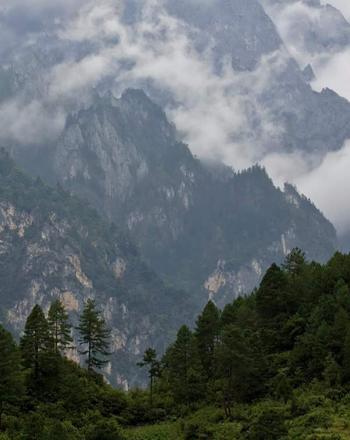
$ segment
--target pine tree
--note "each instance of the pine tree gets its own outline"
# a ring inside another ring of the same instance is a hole
[[[220,323],[220,317],[219,310],[211,300],[210,300],[197,320],[195,333],[200,357],[203,367],[207,374],[208,378],[213,377],[214,369],[214,355],[215,345],[218,339]]]
[[[160,377],[161,371],[161,365],[157,358],[157,353],[155,352],[157,351],[152,348],[148,348],[145,352],[143,357],[143,361],[137,364],[140,368],[148,366],[148,371],[150,382],[150,400],[151,406],[153,403],[153,392],[154,380],[159,377]]]
[[[4,410],[6,409],[6,405],[16,404],[24,393],[23,374],[21,368],[21,358],[20,353],[15,343],[11,334],[9,333],[0,325],[0,432],[2,429],[2,415]]]
[[[56,354],[63,353],[68,348],[69,348],[73,340],[71,336],[71,326],[68,321],[68,315],[64,307],[64,306],[60,300],[55,300],[51,305],[48,315],[48,319],[49,329],[53,344],[54,351]]]
[[[178,332],[176,340],[173,345],[169,347],[164,358],[166,373],[170,388],[175,398],[176,402],[181,403],[189,404],[198,400],[203,396],[204,381],[204,374],[199,356],[195,337],[187,326],[182,326]]]
[[[275,320],[279,322],[280,315],[284,315],[287,314],[288,305],[287,301],[287,294],[286,294],[288,286],[287,278],[284,272],[274,263],[267,271],[256,294],[256,304],[258,315],[262,323],[275,326]]]
[[[105,359],[109,354],[108,350],[109,346],[110,332],[107,328],[105,321],[96,307],[95,301],[88,298],[79,322],[78,330],[80,333],[79,345],[84,348],[78,351],[83,355],[87,357],[86,362],[88,370],[92,372],[95,368],[99,369],[109,362]]]
[[[305,254],[302,250],[298,248],[294,248],[286,258],[283,267],[286,271],[287,272],[293,276],[300,275],[306,263]]]
[[[286,349],[289,343],[289,337],[286,338],[284,328],[281,332],[281,323],[286,323],[288,317],[293,315],[294,301],[293,295],[290,295],[290,291],[289,287],[287,274],[277,265],[273,264],[267,271],[256,294],[256,309],[258,321],[261,331],[262,342],[269,351]]]
[[[40,306],[36,305],[33,309],[26,321],[24,333],[23,337],[21,339],[20,345],[25,368],[31,368],[36,379],[37,379],[42,371],[43,364],[45,359],[45,356],[52,352],[52,341],[50,337],[48,322]]]

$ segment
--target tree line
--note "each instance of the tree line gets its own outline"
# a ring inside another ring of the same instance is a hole
[[[108,361],[110,332],[101,313],[97,308],[94,300],[88,299],[79,320],[79,325],[75,328],[78,332],[78,347],[73,347],[73,327],[70,323],[68,314],[61,300],[57,299],[51,305],[46,316],[39,304],[34,306],[26,321],[23,334],[18,346],[10,333],[0,326],[0,433],[3,429],[3,414],[10,410],[10,414],[15,409],[15,413],[22,410],[35,411],[37,405],[55,401],[59,398],[62,391],[62,387],[59,381],[73,375],[79,374],[79,367],[67,359],[70,350],[77,348],[79,355],[84,357],[88,375],[102,387],[103,381],[99,374],[100,370]]]
[[[281,266],[274,264],[268,269],[259,287],[250,296],[239,298],[220,311],[211,300],[199,316],[193,329],[183,325],[179,330],[175,341],[159,360],[153,350],[146,351],[143,364],[149,365],[150,387],[153,401],[169,399],[175,407],[192,411],[204,405],[213,405],[222,408],[227,418],[232,418],[237,405],[250,404],[261,399],[272,399],[282,403],[293,402],[295,392],[310,384],[318,384],[321,389],[338,396],[350,392],[350,256],[338,253],[325,265],[306,261],[304,253],[299,249],[294,249]],[[270,438],[260,425],[260,437],[242,433],[241,438]],[[279,424],[281,431],[274,438],[282,438],[285,433]]]
[[[27,320],[22,338],[18,346],[9,332],[0,326],[0,440],[119,440],[139,438],[124,428],[181,419],[181,435],[185,440],[210,439],[274,440],[314,438],[312,429],[330,425],[329,413],[342,403],[342,413],[350,414],[350,255],[337,254],[325,265],[307,261],[302,251],[296,248],[280,266],[273,264],[266,272],[259,287],[251,295],[236,299],[220,311],[212,300],[205,307],[192,328],[181,326],[173,342],[161,357],[153,348],[147,349],[138,367],[148,369],[149,389],[133,389],[126,393],[114,389],[107,384],[99,373],[108,358],[109,333],[106,324],[93,301],[87,301],[78,324],[78,348],[87,368],[83,369],[65,357],[72,344],[72,327],[62,303],[54,301],[46,317],[40,306],[35,306]],[[215,436],[219,429],[217,420],[208,427],[209,414],[219,415],[225,433]],[[205,416],[198,422],[187,421],[201,410]]]

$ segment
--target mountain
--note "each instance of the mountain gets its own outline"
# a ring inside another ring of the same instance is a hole
[[[176,327],[184,320],[189,322],[195,309],[188,296],[178,290],[166,286],[144,263],[127,235],[100,219],[96,212],[78,199],[69,195],[60,188],[53,189],[42,183],[41,179],[33,180],[21,172],[2,150],[0,160],[0,321],[18,334],[22,331],[26,317],[36,303],[46,310],[55,298],[61,298],[70,314],[74,325],[87,298],[95,298],[112,332],[111,347],[113,354],[105,373],[112,384],[126,387],[130,384],[143,383],[144,379],[136,367],[137,359],[150,344],[161,351],[172,338]],[[77,352],[73,351],[70,356],[77,360]]]
[[[350,135],[350,103],[335,93],[326,89],[319,93],[314,91],[303,71],[311,61],[312,52],[320,54],[326,49],[332,50],[336,47],[343,47],[350,42],[350,26],[338,11],[330,6],[321,8],[319,1],[305,3],[317,5],[322,13],[318,29],[298,23],[299,34],[304,36],[306,45],[310,46],[310,60],[304,65],[298,65],[297,61],[290,55],[278,29],[261,4],[258,0],[216,0],[200,3],[195,0],[169,0],[166,5],[169,13],[186,23],[193,32],[189,32],[189,37],[204,55],[209,49],[212,53],[217,70],[228,58],[235,72],[244,72],[248,75],[253,70],[258,72],[256,83],[263,85],[250,84],[251,91],[242,91],[252,95],[249,99],[252,105],[260,104],[265,113],[269,113],[273,124],[280,127],[281,131],[267,139],[264,149],[287,152],[300,151],[315,155],[321,155],[328,151],[339,149]],[[250,129],[253,133],[261,114],[257,114],[250,122]],[[334,32],[324,33],[322,23]],[[258,144],[262,141],[258,138],[253,141]],[[288,1],[288,5],[301,2]],[[281,3],[275,0],[274,5]],[[282,8],[286,7],[285,1]]]
[[[119,100],[110,95],[97,99],[93,106],[70,117],[58,142],[50,149],[38,149],[37,156],[19,155],[15,159],[33,173],[52,183],[58,182],[64,187],[87,200],[109,219],[128,231],[139,247],[148,264],[158,273],[176,285],[189,291],[200,308],[210,295],[221,305],[254,288],[262,273],[272,261],[281,261],[293,247],[302,247],[310,258],[324,261],[336,247],[336,234],[333,227],[313,205],[288,184],[283,191],[276,188],[264,170],[257,166],[241,173],[234,173],[232,169],[212,164],[205,165],[193,156],[187,146],[177,140],[177,133],[173,125],[169,123],[164,112],[140,90],[127,90]]]
[[[85,13],[73,8],[70,19],[45,20],[45,16],[35,16],[35,23],[41,23],[28,34],[19,34],[16,50],[8,50],[5,38],[0,47],[0,53],[4,51],[0,77],[0,100],[5,99],[4,108],[0,112],[3,120],[11,112],[11,124],[1,124],[0,136],[9,144],[11,139],[27,145],[42,143],[43,132],[55,138],[64,126],[62,120],[68,113],[86,108],[92,91],[115,89],[119,92],[129,86],[143,88],[165,108],[175,109],[179,116],[197,99],[187,101],[178,88],[184,80],[185,87],[195,92],[192,82],[193,72],[187,70],[176,85],[162,76],[162,70],[172,72],[177,68],[162,52],[176,48],[173,56],[180,55],[174,39],[183,45],[184,56],[202,64],[202,69],[210,72],[209,85],[223,82],[223,106],[233,98],[241,100],[239,110],[245,116],[243,126],[237,127],[232,123],[230,137],[244,144],[254,145],[254,154],[249,158],[251,163],[263,160],[266,154],[277,152],[298,152],[318,158],[330,151],[339,149],[350,135],[350,103],[330,90],[315,92],[309,83],[313,76],[308,66],[313,64],[313,57],[346,48],[350,40],[349,25],[337,10],[329,6],[321,6],[319,0],[302,2],[271,0],[213,0],[206,2],[175,0],[161,1],[149,14],[147,9],[155,2],[129,0],[114,8],[106,1],[100,12],[95,3],[87,3]],[[302,59],[295,55],[281,28],[277,11],[286,7],[302,4],[320,15],[320,20],[309,22],[306,15],[296,24],[298,29],[295,45],[302,44],[306,56]],[[149,50],[145,56],[159,60],[161,71],[144,67],[144,61],[139,54]],[[36,113],[35,124],[43,129],[35,131],[31,124],[12,120],[30,113]],[[10,9],[0,13],[0,21],[5,29],[15,21]],[[232,65],[234,76],[233,84],[227,84],[225,72],[227,61]],[[191,140],[190,126],[184,122],[179,128]],[[17,22],[31,21],[16,9]],[[119,26],[108,26],[111,14]],[[216,112],[207,104],[207,111],[214,117]],[[176,35],[171,35],[171,25],[176,27]],[[168,45],[162,46],[162,39],[168,39]],[[185,116],[176,119],[187,122]],[[231,108],[232,121],[236,116]],[[100,14],[100,22],[95,21]],[[233,157],[231,164],[236,165]]]
[[[319,0],[260,0],[273,20],[286,45],[294,56],[303,55],[308,54],[311,63],[316,58],[332,53],[341,52],[350,46],[350,25],[340,11],[330,4],[323,3]],[[302,57],[299,62],[303,62]]]

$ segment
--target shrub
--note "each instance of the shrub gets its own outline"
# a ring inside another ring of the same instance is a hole
[[[86,440],[126,440],[119,425],[114,419],[101,419],[95,424],[88,427],[85,434]]]

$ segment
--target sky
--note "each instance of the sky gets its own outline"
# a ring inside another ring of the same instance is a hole
[[[59,62],[51,63],[48,55],[45,69],[28,90],[0,106],[0,136],[22,143],[51,142],[63,129],[67,113],[79,105],[88,105],[94,89],[102,83],[110,85],[118,96],[125,87],[150,84],[173,96],[176,105],[166,104],[166,111],[193,152],[200,157],[220,160],[237,169],[243,169],[259,162],[265,166],[277,185],[282,185],[286,181],[296,184],[299,190],[311,198],[336,226],[340,234],[350,232],[350,209],[346,209],[346,192],[337,191],[339,187],[350,187],[350,146],[347,141],[341,151],[320,157],[310,157],[299,151],[288,153],[277,150],[284,128],[276,123],[267,108],[261,106],[255,97],[266,91],[288,62],[288,53],[282,50],[264,57],[253,72],[233,72],[228,62],[219,76],[214,69],[210,50],[199,55],[190,39],[187,25],[166,14],[159,4],[159,0],[140,0],[137,4],[143,4],[141,21],[131,27],[121,21],[122,0],[55,0],[0,0],[0,12],[3,24],[0,28],[0,53],[19,46],[26,55],[41,39],[43,30],[47,38],[56,42],[61,49],[70,48]],[[316,91],[328,86],[350,100],[349,68],[350,64],[350,47],[346,44],[340,48],[312,53],[300,37],[313,27],[327,34],[339,30],[332,20],[322,18],[319,10],[296,0],[294,4],[277,9],[268,8],[289,51],[303,67],[311,62],[317,77],[312,84]],[[328,0],[335,6],[341,8],[345,17],[350,17],[350,0]],[[131,66],[126,75],[122,67],[126,62]]]

